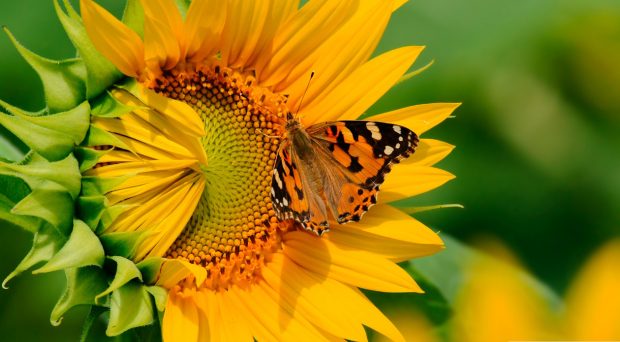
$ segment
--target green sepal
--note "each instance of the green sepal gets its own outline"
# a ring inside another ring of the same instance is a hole
[[[60,185],[70,193],[72,198],[76,198],[79,194],[81,186],[81,175],[78,168],[78,161],[71,155],[67,156],[66,158],[55,162],[50,162],[35,153],[31,153],[23,163],[17,164],[0,162],[0,174],[11,175],[25,180],[32,188],[36,188],[38,183],[46,180],[54,182]]]
[[[108,288],[102,292],[98,294],[95,298],[95,302],[99,304],[99,300],[104,297],[128,283],[132,280],[137,279],[142,282],[142,276],[139,269],[137,267],[131,260],[118,256],[112,256],[107,259],[114,261],[116,264],[116,271],[113,279]]]
[[[0,123],[31,148],[50,161],[61,160],[71,153],[73,146],[80,143],[84,138],[89,127],[90,109],[88,102],[83,102],[69,110],[64,112],[48,115],[41,115],[37,113],[26,112],[1,100],[0,103],[11,115],[0,112]]]
[[[50,320],[52,325],[57,326],[61,323],[62,317],[68,310],[77,305],[95,305],[94,299],[97,294],[105,290],[107,283],[105,272],[101,269],[97,267],[90,266],[90,267],[73,268],[65,270],[67,285],[65,291],[53,309]]]
[[[30,150],[30,148],[11,132],[7,130],[4,126],[0,125],[0,160],[8,162],[15,162],[21,160]]]
[[[66,189],[54,182],[48,181],[43,181],[37,185],[29,195],[15,205],[11,211],[12,214],[38,217],[50,223],[61,233],[67,237],[69,234],[74,213],[73,199]]]
[[[83,143],[81,144],[84,146],[114,146],[131,151],[132,149],[112,134],[95,126],[91,124],[87,134]]]
[[[31,190],[27,183],[22,179],[16,176],[3,174],[0,170],[0,189],[3,189],[0,193],[0,222],[5,221],[35,234],[40,228],[43,222],[41,219],[35,217],[16,215],[10,212],[17,203],[30,194]]]
[[[130,106],[126,105],[120,102],[115,98],[108,92],[92,100],[92,109],[91,111],[92,115],[100,117],[113,118],[119,117],[132,111],[138,107]]]
[[[81,59],[74,59],[62,61],[56,61],[41,57],[27,49],[19,43],[7,28],[3,28],[16,48],[21,55],[37,73],[42,81],[46,103],[50,113],[65,111],[75,107],[86,99],[86,91],[84,81],[86,77],[86,69]]]
[[[89,341],[88,337],[94,322],[105,312],[109,310],[104,307],[92,305],[90,308],[88,315],[82,327],[82,332],[80,338],[80,342],[85,342]]]
[[[165,288],[158,286],[145,286],[146,290],[151,294],[154,299],[156,307],[156,309],[160,312],[164,312],[166,305],[167,300],[168,292]]]
[[[124,12],[122,22],[127,26],[137,33],[141,38],[144,38],[144,13],[143,9],[139,0],[128,0]]]
[[[82,174],[96,165],[101,157],[113,149],[101,150],[97,150],[92,148],[82,147],[75,147],[74,154],[77,159],[79,163],[79,170]]]
[[[4,280],[2,284],[3,289],[7,289],[7,284],[10,280],[39,263],[50,260],[58,251],[62,247],[66,240],[66,238],[55,229],[49,225],[46,225],[41,227],[39,231],[35,233],[31,249],[24,259],[20,263]]]
[[[95,176],[87,176],[82,178],[82,196],[89,196],[104,195],[111,191],[118,186],[134,175],[132,174],[122,176],[107,178],[103,178]]]
[[[117,336],[130,329],[152,324],[154,321],[151,296],[144,286],[136,281],[132,281],[112,292],[110,307],[110,317],[108,326],[106,332],[107,336]]]
[[[64,4],[69,15],[63,11],[57,0],[54,3],[57,14],[68,36],[78,51],[81,58],[86,69],[86,98],[90,99],[97,96],[123,76],[113,64],[100,54],[91,41],[81,20],[69,2],[65,0]]]
[[[105,209],[107,200],[106,200],[105,196],[82,196],[78,198],[77,205],[78,215],[91,229],[91,230],[95,231],[99,223],[103,210]]]
[[[146,259],[145,259],[137,264],[137,266],[140,270],[143,277],[143,282],[146,284],[155,284],[159,277],[160,272],[163,264],[167,259],[160,257],[151,257]]]
[[[58,253],[42,267],[34,271],[33,274],[41,273],[45,273],[68,268],[91,266],[102,266],[105,259],[105,255],[104,250],[98,238],[90,228],[83,222],[79,220],[74,220],[73,230],[68,240]]]
[[[96,232],[102,232],[106,230],[119,216],[127,210],[139,206],[138,204],[129,205],[121,204],[116,205],[107,207],[102,213]]]
[[[116,232],[103,234],[99,237],[107,255],[116,255],[131,259],[135,256],[139,246],[144,240],[147,237],[152,233],[146,230],[142,231],[126,232]]]
[[[0,222],[4,221],[8,223],[32,233],[36,233],[42,226],[44,221],[36,217],[16,215],[11,213],[11,210],[14,206],[16,204],[7,197],[0,193]],[[4,176],[0,176],[1,179]]]

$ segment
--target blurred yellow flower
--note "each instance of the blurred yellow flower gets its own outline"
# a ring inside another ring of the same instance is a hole
[[[533,283],[518,266],[516,262],[505,249],[500,253],[504,258],[508,257],[508,263],[488,259],[480,260],[472,265],[469,281],[463,288],[455,309],[455,327],[453,334],[453,341],[497,342],[504,341],[573,340],[577,341],[596,340],[620,340],[620,239],[609,242],[596,252],[577,275],[566,297],[566,308],[558,310],[549,306],[549,301],[542,298],[539,291],[535,291]],[[503,250],[495,244],[495,250]]]

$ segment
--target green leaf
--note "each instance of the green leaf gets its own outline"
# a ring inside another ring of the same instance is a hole
[[[110,305],[110,318],[106,334],[109,336],[116,336],[130,329],[147,325],[152,324],[154,320],[150,293],[140,284],[134,281],[129,283],[113,292]]]
[[[86,98],[91,99],[103,92],[115,82],[123,76],[114,65],[99,53],[89,38],[80,18],[67,0],[63,1],[69,16],[63,11],[57,0],[55,0],[54,5],[58,16],[67,34],[79,53],[87,72],[86,75]]]
[[[29,195],[15,205],[11,212],[12,214],[38,217],[50,223],[62,234],[67,235],[71,227],[71,222],[74,212],[73,199],[66,189],[54,182],[48,181],[44,181],[37,185]]]
[[[116,271],[113,279],[108,288],[104,291],[99,294],[94,298],[97,303],[99,299],[115,291],[126,284],[135,279],[142,281],[142,276],[140,271],[137,267],[131,260],[118,256],[112,256],[107,259],[113,260],[116,264]]]
[[[78,220],[74,220],[73,230],[68,240],[58,253],[42,267],[32,273],[45,273],[68,268],[91,266],[102,266],[105,259],[105,254],[102,246],[98,238],[88,226],[83,222]]]
[[[51,315],[51,324],[57,326],[61,323],[62,317],[68,310],[77,305],[95,305],[94,300],[95,296],[107,287],[107,283],[106,276],[103,270],[97,267],[92,267],[73,268],[65,270],[67,281],[66,290],[57,303],[54,308]]]
[[[82,61],[77,59],[62,61],[56,61],[44,58],[35,54],[21,45],[9,31],[7,28],[3,28],[16,48],[21,55],[31,66],[38,74],[42,82],[47,106],[50,112],[59,112],[68,110],[75,107],[81,103],[86,99],[86,91],[84,82],[86,71],[85,67]]]
[[[119,117],[132,111],[138,107],[129,106],[124,104],[120,102],[115,98],[108,92],[106,92],[92,101],[92,115],[100,117],[113,118]]]
[[[440,234],[446,246],[445,250],[433,256],[410,261],[411,266],[416,272],[421,275],[436,287],[451,305],[454,303],[463,284],[467,283],[470,276],[471,264],[481,260],[489,259],[492,257],[468,247],[446,234]],[[515,272],[537,293],[548,302],[551,307],[558,308],[562,306],[560,297],[545,285],[541,283],[531,276],[515,268]]]
[[[100,236],[101,241],[107,254],[110,255],[116,255],[131,259],[136,255],[138,248],[145,238],[152,234],[148,231],[135,231],[131,232],[117,232],[104,234]]]
[[[190,5],[189,0],[176,0],[176,4],[178,9],[181,14],[182,18],[185,19],[189,6]]]
[[[47,224],[46,226],[41,227],[39,231],[35,233],[32,248],[26,256],[15,269],[3,280],[2,287],[6,289],[9,281],[25,271],[42,262],[50,260],[55,255],[65,242],[66,238],[60,234],[57,230]]]
[[[26,144],[48,160],[59,160],[65,158],[72,150],[74,145],[81,143],[85,136],[89,126],[90,118],[90,107],[88,102],[84,102],[65,112],[49,115],[40,115],[36,113],[27,112],[10,105],[3,101],[0,101],[1,105],[13,115],[10,115],[0,112],[0,123],[6,128],[14,134]]]
[[[382,293],[370,291],[364,291],[371,301],[384,311],[384,309],[397,302],[399,307],[415,308],[426,315],[427,318],[435,325],[439,325],[444,323],[449,320],[452,314],[452,306],[443,295],[439,289],[422,275],[417,272],[404,263],[403,268],[410,272],[425,293]]]
[[[125,8],[122,21],[126,25],[136,32],[142,39],[144,36],[144,12],[139,0],[128,0]]]

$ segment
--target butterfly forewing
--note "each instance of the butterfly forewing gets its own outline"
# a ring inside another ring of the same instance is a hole
[[[391,166],[414,152],[418,139],[414,132],[404,127],[385,123],[365,121],[338,121],[313,125],[306,130],[300,129],[290,131],[283,143],[277,157],[272,184],[272,200],[278,219],[295,219],[306,229],[311,230],[320,235],[329,228],[328,220],[333,219],[340,223],[359,220],[369,207],[376,203],[378,190]]]
[[[418,137],[414,132],[405,127],[387,123],[367,121],[338,121],[323,123],[311,126],[307,130],[310,135],[330,152],[334,160],[345,168],[352,182],[356,183],[367,189],[371,189],[383,183],[385,175],[390,171],[392,165],[409,156],[414,152],[418,142]]]

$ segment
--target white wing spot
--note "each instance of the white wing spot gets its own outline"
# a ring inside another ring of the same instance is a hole
[[[401,127],[397,125],[395,125],[394,124],[393,129],[396,133],[401,134]]]
[[[382,136],[379,129],[374,122],[367,122],[366,126],[367,128],[371,133],[371,137],[375,140],[381,140]]]
[[[288,206],[288,204],[289,204],[287,199],[285,198],[282,199],[282,203],[284,206]]]
[[[283,189],[283,186],[282,181],[280,177],[279,172],[275,171],[277,172],[274,172],[274,179],[276,180],[277,186],[278,184],[279,189]]]
[[[397,143],[395,146],[396,149],[400,148],[401,144],[400,146],[400,143]]]
[[[403,137],[401,136],[399,136],[398,139],[399,141],[403,141]]]
[[[389,156],[394,150],[394,148],[390,146],[385,146],[384,153]]]

